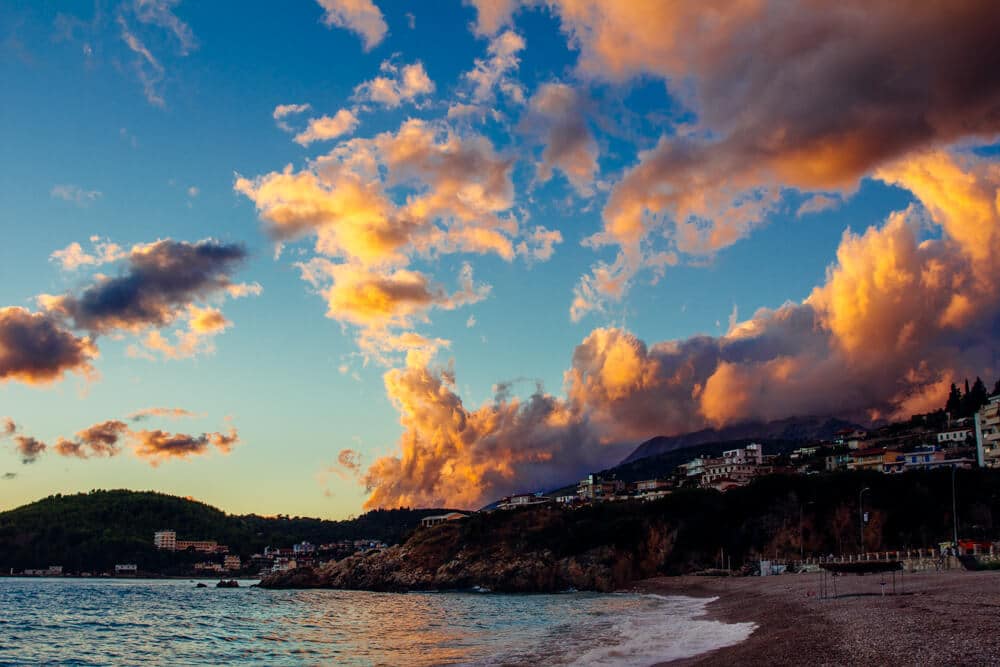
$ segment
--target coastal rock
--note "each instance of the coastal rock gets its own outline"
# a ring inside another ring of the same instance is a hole
[[[509,593],[554,592],[570,589],[612,591],[637,579],[655,574],[662,565],[671,543],[671,531],[662,524],[643,525],[644,539],[619,545],[607,543],[607,536],[579,530],[587,526],[573,526],[577,517],[557,508],[542,509],[472,517],[466,521],[418,530],[402,545],[356,555],[312,569],[302,568],[265,577],[259,586],[266,588],[329,588],[394,592],[467,589],[477,588]]]

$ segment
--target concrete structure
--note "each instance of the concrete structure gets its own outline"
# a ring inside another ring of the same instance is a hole
[[[972,428],[964,427],[945,430],[937,434],[937,442],[939,445],[962,444],[966,441],[974,437]]]
[[[314,545],[304,540],[303,542],[293,545],[293,553],[297,555],[302,554],[307,554],[315,552],[316,549]]]
[[[503,498],[498,504],[498,509],[507,510],[516,509],[524,507],[543,505],[551,503],[553,499],[537,494],[517,494]]]
[[[176,532],[172,530],[162,530],[154,533],[154,547],[161,550],[175,551],[177,548]]]
[[[625,485],[623,481],[619,480],[604,480],[598,475],[591,474],[586,478],[578,483],[577,494],[580,499],[588,501],[601,500],[615,495],[625,490]]]
[[[224,558],[223,568],[227,570],[239,570],[242,564],[241,559],[238,555],[226,555]]]
[[[228,552],[228,547],[223,545],[219,545],[215,540],[176,540],[176,551],[185,551],[190,549],[197,552],[208,553],[223,553]]]
[[[974,419],[978,461],[980,466],[991,467],[1000,467],[1000,395],[990,396],[988,403],[975,414]]]
[[[136,564],[116,564],[114,567],[115,575],[119,576],[126,575],[133,575],[137,574],[138,568]]]
[[[452,512],[447,514],[430,516],[426,517],[421,520],[421,525],[424,527],[430,527],[452,521],[462,520],[467,518],[467,515],[459,512]]]

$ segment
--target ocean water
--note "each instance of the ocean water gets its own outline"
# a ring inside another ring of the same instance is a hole
[[[726,624],[703,617],[707,599],[653,595],[572,593],[549,595],[500,595],[484,593],[387,594],[339,591],[271,591],[244,586],[237,589],[196,588],[192,580],[163,580],[0,578],[0,665],[51,664],[88,665],[531,665],[642,665],[691,656],[742,641],[754,630],[753,624]]]

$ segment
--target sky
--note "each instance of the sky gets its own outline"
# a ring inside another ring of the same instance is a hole
[[[730,0],[708,2],[475,0],[410,3],[381,0],[293,0],[279,4],[155,0],[0,2],[0,146],[0,510],[53,494],[104,488],[150,489],[197,498],[229,511],[345,518],[378,506],[478,507],[506,494],[553,488],[615,463],[648,437],[795,415],[837,415],[868,423],[940,407],[953,380],[996,377],[1000,309],[1000,14],[992,3]]]

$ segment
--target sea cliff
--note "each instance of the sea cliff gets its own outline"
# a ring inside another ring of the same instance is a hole
[[[619,517],[619,537],[608,534],[607,527],[597,531],[583,515],[556,508],[497,513],[418,530],[402,545],[360,554],[315,568],[301,568],[264,577],[259,586],[267,588],[329,588],[403,592],[408,591],[482,588],[498,592],[555,592],[569,589],[611,591],[636,579],[656,575],[667,557],[674,534],[663,521],[650,521],[641,516]]]

